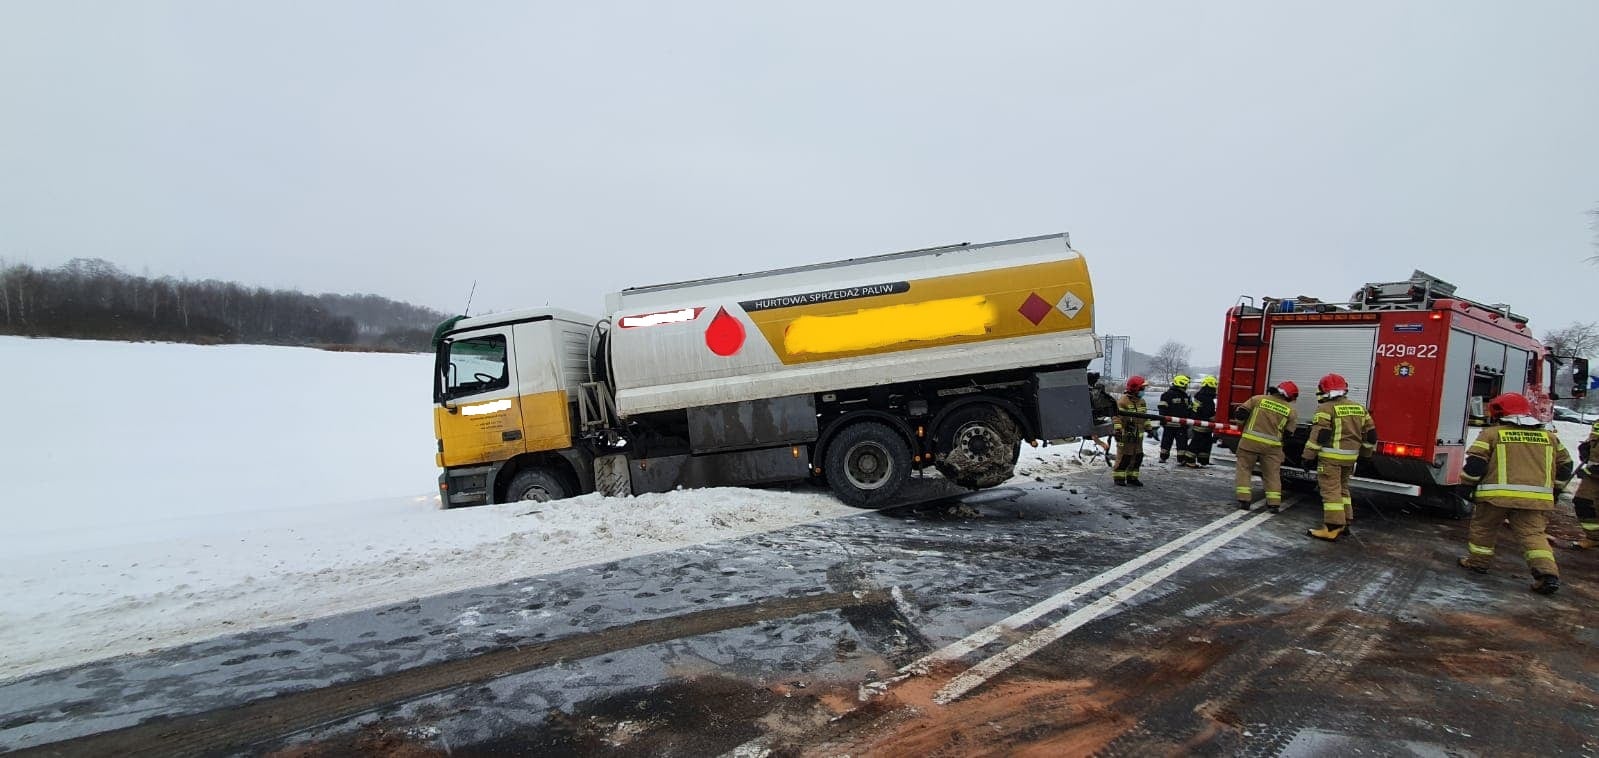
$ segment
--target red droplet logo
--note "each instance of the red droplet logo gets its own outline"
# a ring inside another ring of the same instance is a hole
[[[740,321],[726,312],[725,308],[720,308],[705,331],[705,340],[708,348],[718,356],[727,357],[739,352],[745,340],[745,329]]]

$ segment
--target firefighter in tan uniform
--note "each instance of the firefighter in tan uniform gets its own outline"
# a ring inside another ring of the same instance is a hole
[[[1146,419],[1123,416],[1119,414],[1115,416],[1113,429],[1117,444],[1118,455],[1113,474],[1114,485],[1142,487],[1142,483],[1139,479],[1139,470],[1144,457],[1143,446],[1143,437],[1152,431],[1154,422]],[[1142,376],[1133,376],[1127,381],[1124,393],[1117,400],[1117,409],[1121,412],[1147,414],[1149,408],[1141,395],[1148,384]]]
[[[1584,535],[1569,546],[1575,549],[1591,549],[1599,547],[1599,509],[1595,506],[1599,498],[1599,421],[1593,425],[1589,438],[1579,445],[1580,464],[1577,474],[1581,479],[1573,499],[1574,508]]]
[[[1297,413],[1292,406],[1299,393],[1297,385],[1289,380],[1269,389],[1266,394],[1252,397],[1233,411],[1232,417],[1242,423],[1243,432],[1236,451],[1235,490],[1240,509],[1249,509],[1252,495],[1251,480],[1254,467],[1259,464],[1265,487],[1265,498],[1270,511],[1275,513],[1281,510],[1281,465],[1284,461],[1283,436],[1297,428]]]
[[[1358,460],[1370,457],[1374,453],[1377,439],[1374,423],[1363,406],[1347,398],[1348,383],[1340,374],[1330,373],[1318,382],[1317,393],[1320,403],[1313,417],[1308,440],[1304,449],[1303,458],[1306,469],[1315,464],[1323,505],[1323,528],[1308,530],[1309,536],[1333,542],[1346,531],[1353,515],[1349,483]]]
[[[1535,581],[1531,589],[1540,594],[1552,594],[1559,589],[1558,569],[1545,534],[1548,513],[1553,510],[1557,493],[1564,488],[1572,473],[1572,460],[1554,432],[1543,429],[1526,398],[1519,393],[1504,393],[1489,402],[1490,425],[1469,448],[1460,478],[1463,486],[1475,488],[1475,508],[1469,528],[1468,556],[1460,558],[1460,565],[1477,573],[1486,573],[1492,563],[1499,526],[1506,518],[1522,549]]]

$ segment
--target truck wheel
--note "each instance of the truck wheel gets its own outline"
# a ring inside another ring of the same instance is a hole
[[[909,446],[902,436],[886,425],[874,422],[860,422],[845,428],[830,442],[826,452],[824,474],[831,489],[845,503],[859,507],[881,505],[894,497],[908,479],[912,461]]]
[[[515,475],[506,490],[506,498],[507,502],[526,501],[544,502],[570,497],[572,492],[562,477],[546,469],[532,468],[523,470]]]
[[[940,423],[937,440],[938,452],[935,458],[935,467],[947,479],[969,489],[979,489],[997,486],[1013,476],[1020,449],[1020,431],[1014,421],[1006,412],[992,405],[976,404],[958,409]]]

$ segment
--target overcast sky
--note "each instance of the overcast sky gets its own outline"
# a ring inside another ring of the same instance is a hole
[[[371,292],[458,312],[477,279],[474,312],[548,303],[594,313],[611,289],[962,241],[981,242],[1068,230],[1092,267],[1101,332],[1129,334],[1145,353],[1170,336],[1194,347],[1196,362],[1215,360],[1224,310],[1242,293],[1346,298],[1362,281],[1406,278],[1417,266],[1460,284],[1462,295],[1511,304],[1542,328],[1597,318],[1589,210],[1599,205],[1599,2],[1083,3],[746,3],[86,2],[0,1],[0,257],[42,265],[102,256],[129,270],[323,291]]]

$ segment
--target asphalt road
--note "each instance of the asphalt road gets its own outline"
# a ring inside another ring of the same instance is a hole
[[[1352,755],[1599,754],[1598,555],[1560,552],[1566,587],[1552,599],[1529,594],[1523,565],[1504,550],[1495,573],[1479,578],[1452,565],[1464,544],[1464,523],[1405,511],[1401,503],[1360,502],[1354,535],[1333,545],[1303,537],[1321,513],[1314,497],[1297,496],[1282,515],[1235,510],[1228,467],[1199,472],[1147,466],[1144,489],[1112,488],[1104,466],[1085,467],[1064,459],[1035,465],[1028,483],[979,493],[953,493],[937,480],[922,481],[910,504],[732,541],[646,556],[41,675],[0,685],[0,748],[57,755],[124,754],[646,755],[1099,754]],[[1574,534],[1569,515],[1556,528]]]

